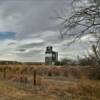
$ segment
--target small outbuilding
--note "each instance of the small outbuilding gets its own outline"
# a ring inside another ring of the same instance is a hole
[[[45,57],[45,64],[50,65],[55,65],[56,63],[57,61],[58,63],[58,52],[53,51],[53,47],[52,46],[48,46],[47,48],[46,46]]]

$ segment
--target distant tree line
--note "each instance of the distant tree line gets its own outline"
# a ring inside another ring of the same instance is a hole
[[[13,61],[0,61],[1,66],[2,65],[15,64],[23,64],[21,62]]]

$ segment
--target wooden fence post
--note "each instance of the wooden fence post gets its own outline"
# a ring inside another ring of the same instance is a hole
[[[6,68],[4,66],[3,73],[3,77],[5,80],[6,76]]]
[[[34,79],[34,85],[37,85],[37,74],[36,76],[37,73],[35,68],[33,77]]]

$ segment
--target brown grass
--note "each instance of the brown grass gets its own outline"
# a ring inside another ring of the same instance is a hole
[[[79,65],[77,68],[69,67],[71,68],[61,67],[60,67],[40,65],[36,66],[36,65],[27,66],[29,65],[0,65],[0,80],[1,78],[0,85],[0,96],[11,98],[6,100],[100,100],[100,81],[95,80],[91,80],[86,77],[83,72],[86,70],[82,71],[79,69],[78,70]],[[34,77],[33,76],[34,70],[37,70],[37,75],[36,82],[37,80],[37,84],[35,87],[33,84]]]

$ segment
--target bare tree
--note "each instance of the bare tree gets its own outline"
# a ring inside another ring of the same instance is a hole
[[[83,36],[88,34],[92,34],[96,39],[95,44],[93,47],[93,50],[96,55],[96,56],[99,60],[100,62],[100,56],[99,58],[100,50],[100,45],[99,47],[100,41],[100,0],[73,0],[72,5],[73,9],[73,13],[72,14],[69,18],[65,18],[62,23],[63,27],[63,28],[60,32],[62,35],[67,34],[68,36],[72,36],[74,37],[72,42],[71,43],[75,42],[76,40],[81,38]]]

